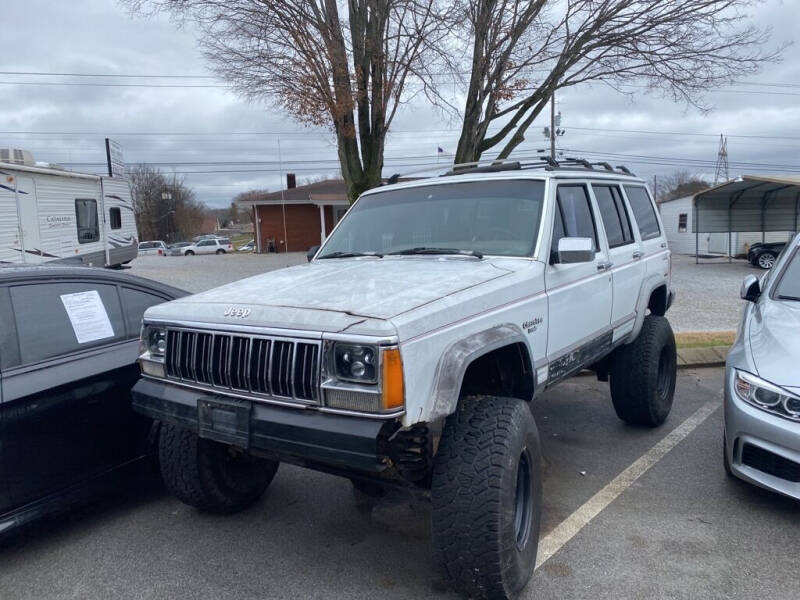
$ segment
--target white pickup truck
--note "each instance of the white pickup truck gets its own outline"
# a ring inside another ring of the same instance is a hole
[[[135,409],[161,421],[160,462],[166,485],[180,500],[209,512],[235,512],[254,502],[269,485],[281,461],[347,476],[360,494],[379,494],[389,485],[405,485],[431,496],[433,546],[442,570],[454,588],[471,597],[506,598],[516,596],[532,575],[538,544],[542,477],[539,438],[529,405],[552,386],[585,368],[610,384],[611,401],[619,417],[631,424],[653,427],[663,423],[671,409],[675,386],[676,354],[673,333],[664,316],[672,302],[670,256],[657,210],[643,182],[622,168],[579,161],[567,164],[550,161],[531,165],[511,163],[466,169],[437,178],[386,185],[363,194],[307,264],[260,275],[146,310],[140,360],[143,376],[133,390]]]

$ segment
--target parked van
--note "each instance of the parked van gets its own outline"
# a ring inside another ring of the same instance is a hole
[[[76,259],[91,266],[114,266],[129,262],[137,256],[137,233],[130,184],[126,179],[71,172],[49,166],[38,166],[29,160],[22,164],[0,163],[0,263],[23,263],[34,264],[57,260]]]

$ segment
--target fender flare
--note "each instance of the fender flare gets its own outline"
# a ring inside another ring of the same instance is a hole
[[[650,298],[654,290],[662,286],[668,287],[668,282],[660,275],[655,275],[643,281],[636,309],[636,320],[632,330],[625,340],[625,344],[630,343],[636,339],[642,328],[647,311]],[[668,305],[670,302],[670,290],[667,289]]]
[[[458,403],[462,382],[468,366],[476,359],[497,349],[515,343],[522,343],[526,349],[532,368],[533,362],[528,341],[522,329],[513,323],[504,323],[470,335],[448,346],[438,363],[434,379],[432,408],[429,414],[429,421],[447,417],[454,412]],[[535,378],[532,373],[533,384],[535,388]]]

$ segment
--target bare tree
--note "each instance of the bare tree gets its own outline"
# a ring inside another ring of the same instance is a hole
[[[784,46],[771,50],[762,50],[771,32],[751,25],[744,11],[758,4],[761,0],[463,0],[460,28],[470,45],[464,47],[469,77],[462,128],[455,160],[456,164],[478,160],[484,152],[499,147],[498,158],[505,158],[524,141],[526,132],[557,90],[589,82],[601,82],[621,91],[626,84],[638,81],[650,90],[659,90],[677,100],[702,108],[702,93],[752,73],[765,61],[776,60]]]
[[[435,88],[431,85],[433,64],[444,57],[444,41],[449,33],[445,17],[452,9],[452,3],[435,0],[184,0],[120,0],[136,12],[165,10],[179,19],[195,22],[201,33],[200,45],[214,72],[232,84],[234,90],[247,99],[273,101],[303,124],[330,126],[336,136],[339,160],[350,198],[380,183],[386,136],[400,104],[410,96],[423,92],[436,102]]]
[[[703,179],[702,177],[684,170],[678,170],[669,175],[658,178],[657,202],[662,202],[693,195],[700,191],[710,188],[711,184]]]
[[[197,201],[192,190],[186,187],[183,181],[174,175],[167,176],[159,170],[144,164],[132,166],[128,173],[133,189],[135,212],[139,240],[163,240],[170,242],[186,239],[201,232],[208,209],[203,204]]]

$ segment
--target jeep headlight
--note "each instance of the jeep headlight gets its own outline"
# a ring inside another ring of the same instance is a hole
[[[374,346],[345,343],[337,343],[334,345],[333,360],[334,375],[337,379],[361,383],[377,383],[378,348]]]
[[[148,351],[152,358],[164,358],[166,350],[166,328],[153,325],[143,325],[140,340],[140,354]]]
[[[161,378],[165,377],[164,360],[166,349],[166,328],[159,326],[145,324],[142,327],[140,335],[140,352],[139,363],[142,373],[148,375]]]
[[[331,409],[355,411],[365,413],[395,413],[403,408],[405,400],[403,365],[399,348],[346,342],[330,342],[325,345],[326,358],[323,364],[323,406]]]
[[[800,397],[790,393],[786,390],[769,382],[744,371],[734,370],[734,389],[737,396],[746,402],[768,412],[787,418],[800,421]]]

